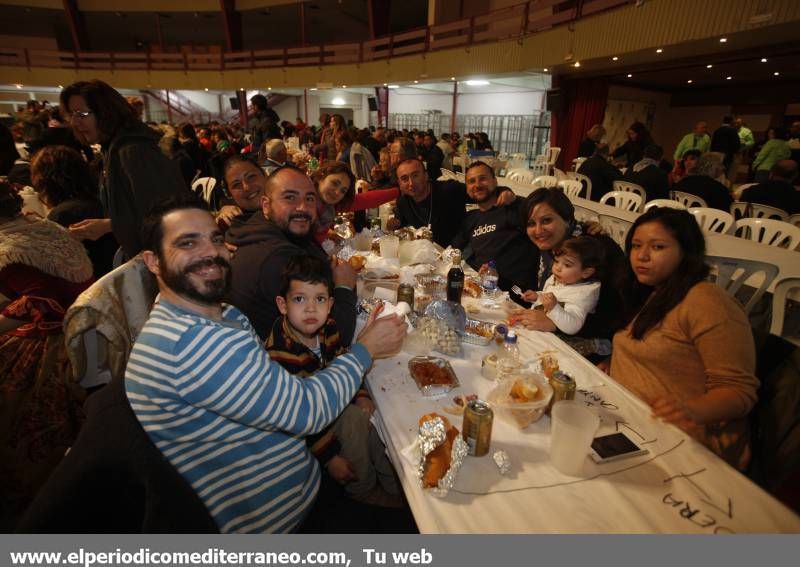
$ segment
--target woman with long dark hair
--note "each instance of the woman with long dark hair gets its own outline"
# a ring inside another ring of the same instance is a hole
[[[75,82],[60,93],[60,105],[79,142],[86,145],[101,144],[103,161],[100,183],[100,196],[107,218],[86,219],[70,227],[70,231],[80,239],[96,240],[109,232],[113,232],[126,257],[131,258],[141,250],[139,231],[144,217],[154,204],[174,194],[188,189],[176,164],[163,155],[158,146],[159,135],[139,120],[135,110],[122,95],[106,83],[97,80]]]
[[[749,459],[749,431],[746,417],[756,402],[755,350],[749,322],[743,310],[720,286],[704,281],[710,270],[705,263],[705,241],[701,230],[690,213],[669,208],[652,208],[636,220],[627,236],[626,249],[630,264],[630,291],[626,295],[629,324],[614,335],[611,376],[651,405],[654,415],[681,428],[734,466],[744,469]]]
[[[626,132],[627,140],[614,151],[612,155],[613,158],[625,158],[627,167],[630,168],[644,157],[644,148],[654,143],[651,135],[646,126],[642,122],[634,121]]]

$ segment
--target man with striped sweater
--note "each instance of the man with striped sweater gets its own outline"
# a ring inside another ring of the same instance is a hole
[[[151,440],[197,492],[222,532],[289,532],[297,529],[311,508],[319,487],[320,470],[307,448],[303,436],[323,430],[351,400],[373,359],[392,355],[399,350],[405,331],[404,323],[395,316],[370,321],[348,353],[339,357],[328,367],[309,378],[299,379],[271,361],[246,317],[234,307],[221,303],[230,281],[229,253],[218,227],[201,202],[182,199],[164,204],[150,214],[143,225],[145,264],[158,280],[160,296],[133,348],[126,372],[126,392],[134,412]]]

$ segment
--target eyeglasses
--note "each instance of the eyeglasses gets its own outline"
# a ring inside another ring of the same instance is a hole
[[[77,117],[81,120],[85,119],[93,113],[90,109],[89,111],[76,111],[72,112],[67,115],[69,121]]]

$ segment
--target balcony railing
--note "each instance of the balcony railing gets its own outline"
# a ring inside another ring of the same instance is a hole
[[[34,50],[23,48],[0,47],[0,66],[13,66],[35,68],[126,70],[181,70],[185,71],[243,69],[361,63],[401,56],[512,39],[518,39],[590,15],[631,3],[631,0],[574,0],[570,6],[555,12],[553,7],[565,5],[565,0],[533,0],[524,3],[492,11],[486,14],[361,42],[218,53],[106,52],[81,52]]]

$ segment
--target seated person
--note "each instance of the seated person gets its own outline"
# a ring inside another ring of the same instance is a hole
[[[532,309],[544,309],[547,317],[556,326],[557,330],[565,334],[573,335],[582,329],[588,315],[594,312],[600,297],[601,282],[599,280],[605,266],[605,248],[598,239],[588,236],[581,236],[564,241],[555,253],[552,268],[552,275],[546,280],[541,292],[527,291],[522,297],[533,304]]]
[[[694,149],[690,149],[684,152],[682,159],[677,159],[670,174],[671,186],[677,183],[687,176],[693,174],[701,155],[700,150]]]
[[[312,256],[301,255],[290,259],[281,277],[280,295],[276,297],[276,303],[282,316],[275,321],[265,344],[271,360],[278,363],[293,375],[306,377],[329,365],[333,359],[347,351],[340,341],[335,321],[330,315],[333,298],[333,276],[328,262]],[[363,384],[355,397],[334,422],[320,432],[306,438],[309,448],[331,477],[340,484],[345,485],[345,490],[353,499],[370,504],[400,503],[399,490],[383,446],[369,420],[375,408]]]
[[[779,161],[771,168],[769,180],[747,188],[742,193],[740,201],[762,204],[782,209],[791,215],[800,213],[800,193],[792,186],[798,176],[798,163],[792,160],[788,159]]]
[[[723,163],[717,153],[706,153],[701,156],[694,171],[673,186],[674,190],[694,195],[703,199],[709,207],[729,212],[733,200],[727,187],[718,180],[724,173]]]
[[[710,269],[705,262],[705,240],[701,230],[691,214],[683,210],[655,207],[638,217],[628,233],[625,246],[630,265],[624,312],[629,322],[614,337],[610,373],[613,378],[651,406],[654,416],[677,426],[702,443],[733,466],[742,469],[746,466],[750,456],[748,415],[757,400],[758,380],[755,376],[755,349],[750,324],[742,308],[718,285],[705,281]]]
[[[658,165],[663,155],[663,150],[659,145],[652,144],[645,147],[643,159],[633,165],[633,167],[628,169],[623,180],[640,185],[645,191],[647,202],[656,199],[669,199],[669,185],[667,173]]]
[[[600,143],[597,146],[593,155],[583,162],[578,169],[578,173],[585,175],[589,178],[592,184],[592,189],[590,197],[593,201],[598,202],[603,195],[613,190],[613,182],[622,179],[622,175],[620,171],[608,161],[609,153],[609,148],[607,144]]]

